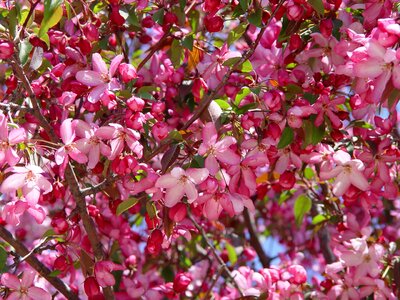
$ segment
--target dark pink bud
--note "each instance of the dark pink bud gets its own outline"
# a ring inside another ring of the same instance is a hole
[[[85,292],[88,297],[93,297],[98,295],[99,293],[100,295],[100,288],[98,283],[95,277],[87,277],[84,283],[84,288]]]
[[[4,40],[0,40],[0,59],[7,59],[11,57],[13,55],[14,51],[14,46],[12,42]]]
[[[219,9],[221,5],[221,0],[205,0],[204,5],[203,7],[205,12],[212,13],[212,14],[216,13]]]
[[[320,22],[320,31],[323,36],[327,38],[331,36],[333,28],[333,23],[331,19],[325,19]]]
[[[283,189],[287,190],[291,189],[294,185],[296,180],[294,175],[293,172],[287,171],[286,171],[280,176],[279,181],[279,183]]]
[[[204,20],[204,23],[206,28],[208,32],[218,32],[222,30],[224,26],[224,22],[223,18],[217,15],[213,15],[215,16],[206,16]]]
[[[146,16],[148,17],[143,18],[141,23],[143,27],[148,28],[149,28],[153,27],[155,23],[151,16]]]
[[[173,284],[173,288],[176,293],[181,293],[185,291],[190,283],[191,283],[192,279],[189,273],[179,273],[175,276]]]
[[[177,223],[183,220],[186,216],[187,211],[186,208],[185,204],[181,203],[179,203],[177,204],[171,208],[170,209],[168,214],[170,219]]]
[[[118,68],[121,78],[124,83],[127,83],[132,80],[138,77],[137,76],[137,75],[135,67],[133,65],[124,63],[121,63]]]

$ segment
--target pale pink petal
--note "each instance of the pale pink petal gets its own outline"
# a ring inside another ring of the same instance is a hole
[[[8,133],[7,118],[1,111],[0,114],[0,139],[4,141],[8,140]]]
[[[100,99],[102,95],[107,89],[107,84],[99,84],[99,85],[92,89],[88,95],[87,100],[92,103],[97,103]]]
[[[206,180],[209,175],[209,170],[206,168],[200,168],[198,169],[192,168],[186,170],[186,174],[190,179],[190,180],[196,184],[199,184]]]
[[[321,180],[326,180],[335,177],[340,174],[343,170],[343,168],[342,166],[338,166],[331,170],[321,171],[319,176]]]
[[[168,189],[166,192],[164,202],[165,200],[165,206],[168,207],[172,207],[178,203],[182,198],[185,192],[184,190],[184,186],[182,184],[178,184],[173,188]]]
[[[35,207],[31,207],[27,209],[28,212],[35,220],[38,224],[42,224],[46,217],[46,214],[43,208],[39,206]]]
[[[93,71],[97,72],[95,73],[100,73],[100,75],[108,75],[108,69],[106,64],[99,53],[94,53],[92,56],[92,61]]]
[[[32,298],[32,299],[45,300],[51,300],[52,298],[52,296],[47,292],[44,289],[36,287],[30,287],[28,290],[28,296]]]
[[[34,271],[29,269],[24,271],[21,280],[21,285],[22,287],[27,288],[31,286],[32,285],[36,275]]]
[[[369,189],[369,183],[361,172],[355,169],[352,169],[351,175],[349,179],[350,179],[351,183],[352,184],[359,189],[363,191],[365,191]]]
[[[213,198],[211,198],[204,204],[203,209],[203,213],[205,217],[211,221],[217,220],[223,209],[219,202],[217,201]]]
[[[12,289],[19,289],[21,285],[20,281],[17,276],[8,273],[4,273],[1,277],[1,284],[5,286]]]
[[[217,152],[216,155],[217,159],[222,162],[231,165],[235,165],[239,164],[241,159],[239,155],[232,150],[230,149],[226,149],[225,151],[221,152]]]
[[[89,169],[93,169],[97,164],[99,162],[100,156],[100,145],[94,145],[89,153],[88,158],[88,167]]]
[[[100,145],[100,150],[101,154],[107,157],[111,155],[111,148],[105,144],[101,142]]]
[[[215,148],[221,152],[228,148],[232,145],[236,144],[237,142],[237,140],[233,137],[229,136],[224,138],[223,139],[215,144]]]
[[[52,191],[52,185],[45,177],[37,175],[37,182],[36,182],[39,188],[42,190],[44,194],[46,194]]]
[[[285,154],[279,157],[276,163],[275,170],[278,174],[282,174],[285,170],[286,171],[289,164],[289,155]]]
[[[67,156],[66,152],[65,151],[65,147],[62,147],[56,151],[55,154],[55,161],[57,165],[61,165],[64,161]]]
[[[24,186],[25,182],[26,174],[12,174],[4,180],[0,188],[0,192],[3,193],[9,193],[14,192]]]
[[[111,155],[109,158],[110,160],[114,160],[122,151],[124,147],[124,140],[120,138],[116,138],[118,139],[115,139],[110,142],[111,148]]]
[[[353,69],[354,73],[357,77],[366,78],[370,78],[372,79],[378,77],[383,71],[382,62],[375,60],[371,59],[366,61],[356,63]]]
[[[84,138],[75,142],[75,145],[78,150],[86,154],[89,152],[92,147],[92,146],[93,145],[89,144],[89,140],[85,138]]]
[[[9,137],[8,137],[10,145],[14,145],[24,141],[26,138],[26,132],[24,128],[16,128],[18,129],[14,129],[9,132]]]
[[[351,183],[350,175],[344,174],[344,172],[343,172],[336,178],[333,189],[333,193],[338,197],[342,196],[347,190],[350,187]]]
[[[229,197],[226,193],[219,198],[219,202],[223,208],[228,214],[231,218],[232,217],[236,214],[235,213],[234,207],[231,200],[231,196],[229,193]]]
[[[215,176],[219,170],[220,168],[219,164],[214,155],[208,155],[206,159],[205,160],[205,166],[209,171],[210,175]]]
[[[192,182],[188,181],[184,184],[184,190],[186,195],[188,199],[188,202],[191,203],[195,201],[198,197],[198,193],[196,188],[194,184]]]
[[[180,178],[185,175],[185,171],[182,168],[178,167],[174,167],[171,171],[171,175],[174,177],[179,179]]]
[[[209,146],[214,146],[217,140],[218,135],[214,124],[210,122],[204,126],[202,133],[203,143],[204,143]]]
[[[22,298],[20,297],[20,293],[15,291],[11,293],[7,298],[7,300],[21,300]],[[31,299],[26,299],[29,300]]]
[[[168,188],[166,189],[173,188],[179,184],[179,180],[175,177],[170,174],[165,174],[167,175],[162,175],[157,181],[155,185],[156,187],[163,188]]]
[[[95,135],[100,138],[105,139],[111,139],[116,136],[117,131],[114,127],[110,126],[103,126],[96,130]]]
[[[105,82],[101,74],[97,72],[89,70],[84,70],[82,71],[78,71],[76,74],[76,79],[80,82],[88,86],[97,86],[101,84],[104,84]]]
[[[13,166],[18,163],[21,158],[13,148],[9,147],[8,147],[6,151],[5,156],[7,163],[11,166]]]
[[[69,156],[73,159],[79,163],[83,164],[87,162],[88,160],[87,156],[83,153],[78,150],[76,148],[71,151],[68,152]]]
[[[241,197],[239,196],[241,195],[234,193],[236,194],[230,194],[229,197],[232,203],[234,210],[235,214],[238,214],[242,212],[244,208],[243,202]]]
[[[341,165],[343,165],[351,160],[350,154],[347,153],[342,150],[338,150],[333,156],[335,162]]]
[[[112,78],[114,75],[119,65],[123,59],[123,55],[118,55],[111,61],[109,73],[109,78]]]
[[[60,132],[61,138],[64,144],[68,144],[72,143],[75,137],[75,134],[74,125],[71,118],[70,118],[63,121],[60,127]]]
[[[33,205],[37,204],[40,197],[40,189],[36,186],[30,187],[27,185],[25,185],[22,189],[22,191],[27,201],[32,205]]]
[[[91,134],[91,128],[89,124],[82,120],[81,120],[77,119],[79,120],[74,120],[75,124],[75,131],[77,136],[84,138],[90,138]]]

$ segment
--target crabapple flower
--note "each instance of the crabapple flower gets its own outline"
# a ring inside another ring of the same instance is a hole
[[[35,272],[32,270],[25,270],[22,276],[21,280],[16,276],[12,274],[8,273],[4,273],[1,277],[1,283],[12,290],[11,294],[9,295],[7,299],[11,299],[15,300],[18,299],[27,300],[32,299],[51,300],[52,298],[48,292],[41,288],[33,286],[33,284],[35,277]]]
[[[101,261],[96,263],[94,270],[96,279],[99,285],[103,287],[111,286],[115,285],[115,280],[114,275],[110,272],[117,270],[124,270],[124,267],[120,265],[114,263],[110,261]]]
[[[195,186],[197,184],[199,184],[206,180],[209,175],[208,169],[204,168],[194,169],[196,168],[187,169],[186,171],[179,167],[174,167],[171,172],[160,177],[156,182],[155,186],[159,188],[166,188],[165,203],[166,207],[172,207],[180,201],[184,195],[186,195],[189,203],[194,202],[198,197],[198,192]]]
[[[111,154],[108,158],[113,161],[123,150],[124,146],[124,142],[126,142],[129,148],[136,154],[138,158],[141,158],[143,154],[143,147],[139,141],[140,137],[140,133],[136,131],[129,128],[124,128],[122,125],[114,123],[110,123],[109,126],[105,126],[101,127],[96,131],[95,135],[100,138],[105,139],[111,140],[110,144],[111,146]]]
[[[92,169],[96,166],[100,159],[100,154],[107,156],[107,157],[111,155],[111,151],[110,147],[105,144],[96,134],[96,129],[91,127],[90,125],[85,122],[81,120],[77,120],[76,132],[78,136],[84,137],[76,141],[76,146],[80,151],[88,156],[88,168]]]
[[[7,224],[14,226],[20,225],[20,219],[25,212],[27,212],[35,219],[38,224],[42,224],[46,217],[46,213],[40,205],[18,200],[18,201],[14,202],[10,202],[6,204],[3,208],[1,215],[2,219],[6,220]]]
[[[10,166],[14,166],[20,159],[15,150],[12,146],[14,146],[26,139],[26,134],[25,129],[21,128],[12,129],[11,131],[8,131],[7,118],[4,114],[0,113],[0,166],[3,166],[7,162]]]
[[[364,169],[364,165],[362,161],[357,159],[351,159],[350,155],[342,150],[338,150],[333,156],[334,160],[337,164],[335,168],[330,171],[324,172],[323,170],[320,174],[320,179],[325,180],[330,178],[337,177],[333,185],[333,193],[339,197],[343,195],[347,190],[351,184],[363,191],[368,190],[369,184],[367,180],[362,173]]]
[[[228,136],[217,142],[218,136],[216,129],[213,123],[210,122],[205,125],[202,132],[203,143],[200,146],[198,151],[200,155],[207,155],[207,158],[205,160],[205,166],[210,172],[210,174],[214,176],[219,170],[219,166],[218,161],[231,165],[236,165],[240,163],[240,156],[228,147],[236,143],[236,139],[232,137]]]
[[[41,193],[46,194],[52,191],[52,185],[42,174],[44,171],[40,167],[32,165],[28,165],[24,167],[12,167],[6,170],[7,172],[11,172],[15,173],[6,178],[3,182],[0,188],[0,192],[9,194],[13,193],[19,189],[22,189],[22,193],[29,203],[33,205],[37,204]]]
[[[76,72],[76,79],[80,82],[90,87],[94,87],[90,92],[88,96],[88,102],[95,103],[99,101],[103,93],[109,90],[114,90],[119,88],[120,86],[117,80],[113,77],[118,68],[119,65],[123,59],[123,55],[117,55],[111,62],[109,70],[106,64],[99,53],[93,53],[92,58],[93,70],[84,70]]]
[[[63,121],[60,128],[60,132],[61,138],[64,144],[64,146],[58,149],[55,154],[55,161],[57,165],[61,165],[60,170],[63,176],[66,167],[68,163],[70,157],[79,163],[87,163],[88,159],[85,154],[80,151],[76,146],[74,140],[76,136],[75,133],[76,122],[69,118]]]

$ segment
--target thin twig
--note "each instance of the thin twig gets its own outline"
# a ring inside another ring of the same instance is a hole
[[[75,300],[81,299],[70,290],[68,286],[65,285],[63,281],[58,278],[59,277],[50,276],[51,270],[49,269],[38,260],[35,255],[28,255],[30,252],[23,243],[13,237],[13,236],[7,229],[0,225],[0,237],[14,248],[17,254],[24,257],[26,262],[33,268],[43,277],[55,288],[68,299]]]
[[[228,277],[229,277],[232,283],[238,291],[241,296],[243,296],[243,293],[234,278],[234,277],[225,263],[222,259],[218,254],[217,251],[214,246],[207,237],[206,233],[203,228],[197,222],[192,215],[192,214],[189,207],[188,208],[188,217],[202,236],[208,246],[211,250],[215,258]]]

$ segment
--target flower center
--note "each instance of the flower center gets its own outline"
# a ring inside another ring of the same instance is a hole
[[[182,175],[179,180],[182,184],[184,184],[188,181],[188,177],[186,175]]]

